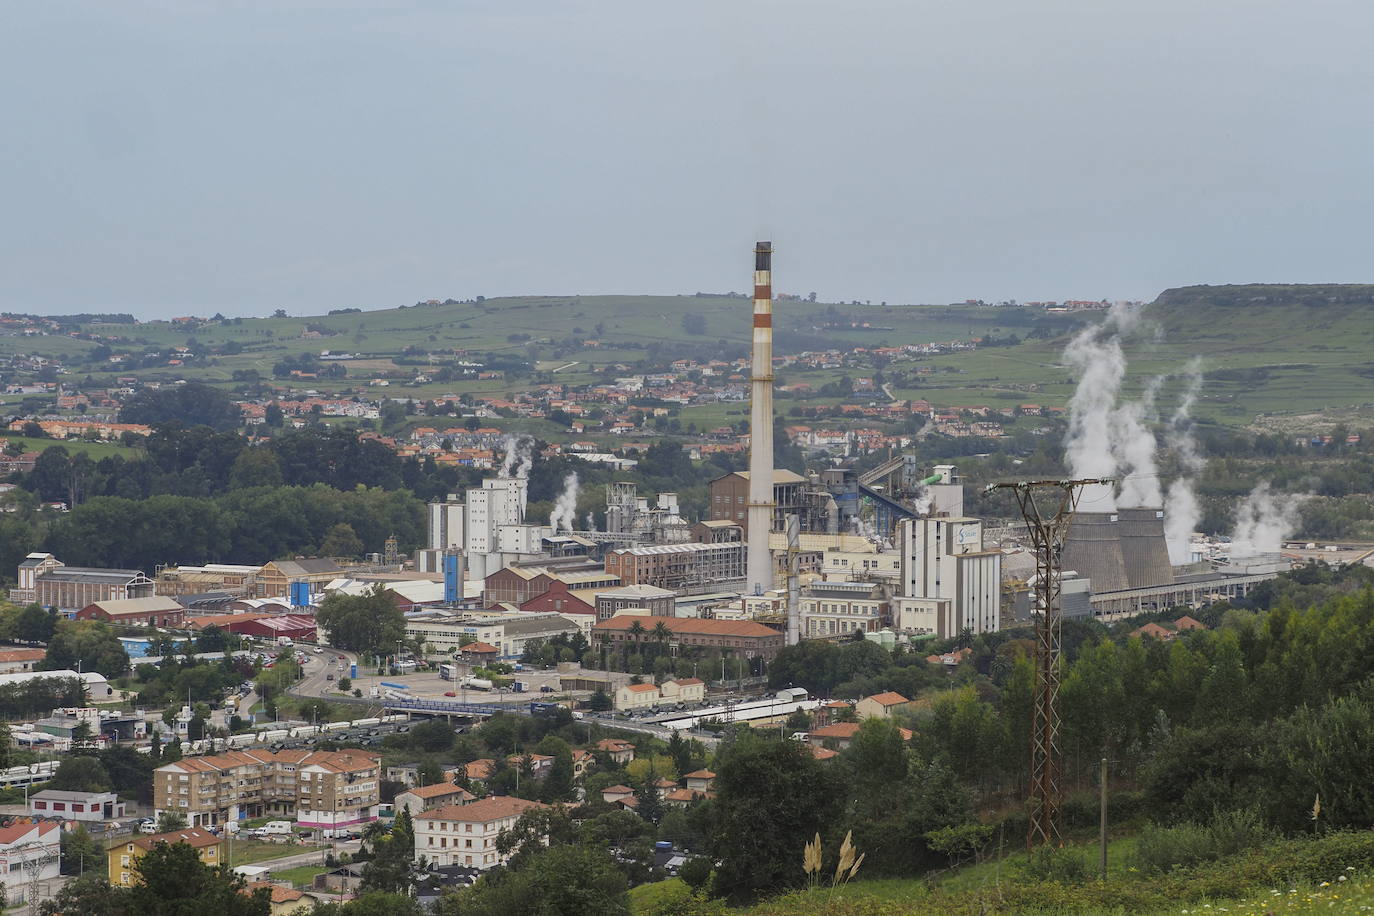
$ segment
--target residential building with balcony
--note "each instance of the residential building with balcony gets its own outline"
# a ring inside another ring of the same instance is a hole
[[[204,757],[189,757],[154,770],[154,809],[181,811],[191,827],[208,827],[242,819],[275,816],[294,818],[299,826],[321,829],[326,836],[374,819],[380,802],[380,755],[359,750],[323,751],[248,749]]]

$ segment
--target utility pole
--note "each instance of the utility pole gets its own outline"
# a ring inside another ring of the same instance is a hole
[[[994,483],[983,489],[985,494],[1001,489],[1011,490],[1026,523],[1036,557],[1036,579],[1032,612],[1035,617],[1035,675],[1030,754],[1030,787],[1027,847],[1032,850],[1038,845],[1063,846],[1060,809],[1062,800],[1062,758],[1058,744],[1060,725],[1058,698],[1061,677],[1060,662],[1062,635],[1061,604],[1061,553],[1081,492],[1084,486],[1112,484],[1110,479],[1074,479]]]
[[[1100,822],[1099,827],[1100,861],[1101,877],[1104,882],[1107,878],[1108,859],[1107,826],[1108,819],[1107,810],[1108,793],[1107,789],[1108,759],[1104,756],[1100,762]]]

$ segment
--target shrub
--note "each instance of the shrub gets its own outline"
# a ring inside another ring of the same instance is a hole
[[[1266,845],[1274,839],[1273,831],[1264,824],[1257,811],[1218,812],[1205,824],[1189,822],[1166,828],[1150,825],[1141,830],[1135,854],[1135,866],[1145,872],[1163,872],[1179,867],[1225,858]]]
[[[1062,884],[1081,884],[1094,877],[1094,870],[1086,852],[1078,849],[1042,846],[1032,852],[1022,869],[1024,876],[1032,881]]]

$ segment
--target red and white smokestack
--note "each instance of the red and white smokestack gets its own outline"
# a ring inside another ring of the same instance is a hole
[[[774,568],[769,543],[775,512],[773,484],[774,453],[773,440],[772,290],[771,273],[772,243],[767,241],[756,243],[755,256],[752,344],[750,477],[748,495],[748,543],[746,581],[748,593],[759,594],[772,588],[774,583]]]

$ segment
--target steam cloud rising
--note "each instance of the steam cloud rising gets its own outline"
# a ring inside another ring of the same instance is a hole
[[[577,501],[580,488],[579,478],[576,472],[571,472],[564,477],[564,488],[558,497],[551,512],[549,524],[555,534],[561,530],[572,531],[575,526]]]
[[[1196,494],[1195,479],[1205,465],[1205,457],[1201,454],[1191,423],[1191,411],[1200,393],[1202,381],[1200,358],[1194,358],[1185,371],[1186,386],[1166,432],[1166,441],[1174,453],[1179,464],[1180,476],[1170,484],[1167,495],[1165,519],[1165,533],[1171,563],[1178,565],[1186,563],[1191,559],[1190,542],[1201,517],[1201,508]]]
[[[1237,510],[1235,528],[1232,535],[1231,555],[1233,559],[1280,552],[1283,540],[1296,530],[1299,520],[1299,511],[1307,496],[1298,494],[1274,493],[1267,482],[1261,482],[1247,496]]]

